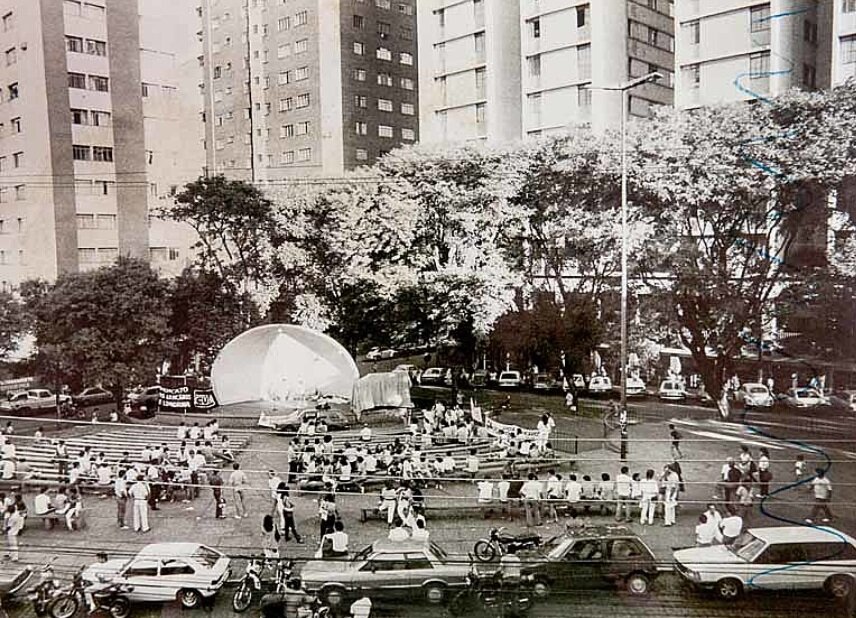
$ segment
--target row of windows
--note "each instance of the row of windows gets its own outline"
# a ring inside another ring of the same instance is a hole
[[[590,23],[590,5],[586,4],[575,7],[576,15],[576,24],[577,28],[582,28],[586,26]],[[540,18],[535,18],[528,21],[528,25],[531,38],[536,39],[540,39],[542,35],[542,23]]]
[[[117,215],[113,214],[76,214],[77,228],[81,230],[93,229],[104,230],[111,230],[116,229]]]
[[[11,159],[12,169],[19,169],[23,167],[24,163],[24,153],[21,151],[12,154]],[[0,156],[0,172],[7,171],[5,170],[9,169],[8,164],[10,158],[6,156]]]
[[[378,98],[377,101],[377,108],[379,111],[390,112],[394,112],[394,105],[393,101],[388,99]],[[415,115],[415,104],[407,102],[402,102],[400,105],[400,110],[401,114],[411,116]],[[368,109],[368,97],[365,95],[354,95],[354,102],[356,108]]]
[[[646,7],[670,17],[674,17],[674,0],[630,0],[633,2],[642,6],[646,6]]]
[[[770,51],[752,53],[749,57],[750,63],[749,78],[755,80],[769,78],[770,70]],[[684,81],[684,86],[688,88],[699,88],[701,80],[701,68],[700,64],[694,64],[688,66],[683,69]]]
[[[73,160],[80,161],[113,162],[113,148],[104,146],[72,145]]]
[[[406,15],[413,15],[413,7],[411,3],[398,2],[396,5],[396,10],[400,13]],[[389,10],[393,9],[391,0],[374,0],[374,5],[378,8]],[[354,0],[358,3],[362,3],[366,0]]]
[[[66,35],[66,48],[68,52],[79,53],[85,53],[90,55],[103,56],[107,56],[107,46],[106,42],[93,39],[85,39],[81,37]]]
[[[15,201],[21,201],[26,200],[27,197],[26,184],[19,184],[12,187],[0,187],[0,203],[5,203],[9,202],[14,198]]]
[[[393,52],[389,49],[385,47],[378,47],[375,51],[375,58],[386,61],[392,61],[393,57]],[[413,66],[413,55],[408,52],[399,52],[398,56],[398,60],[401,65]],[[365,44],[356,40],[353,44],[353,50],[354,54],[362,56],[365,55]]]
[[[4,250],[0,250],[0,265],[7,265],[12,264],[11,259],[11,254],[12,252]],[[18,250],[18,264],[26,264],[25,255],[23,250]]]
[[[674,52],[674,36],[668,33],[639,22],[632,20],[628,20],[628,30],[630,38],[645,42],[660,49],[670,52]]]
[[[87,75],[80,73],[68,72],[68,84],[69,88],[81,89],[85,89],[102,92],[109,92],[109,77],[94,75]]]
[[[379,124],[377,127],[377,133],[378,137],[389,138],[394,138],[395,134],[395,130],[393,126]],[[364,121],[356,121],[354,130],[356,135],[364,136],[368,135],[368,123]],[[401,139],[407,141],[414,141],[416,137],[415,130],[410,128],[400,128]]]
[[[377,84],[383,86],[391,87],[394,86],[395,81],[392,75],[388,73],[383,72],[377,74]],[[406,77],[399,77],[398,84],[400,88],[411,91],[415,89],[415,82],[412,78]],[[367,70],[362,68],[354,68],[352,74],[354,81],[366,82],[368,73]]]
[[[856,35],[849,35],[841,38],[841,62],[847,64],[856,63]],[[853,0],[855,4],[856,0]]]
[[[280,156],[280,163],[286,165],[295,163],[295,161],[304,162],[311,161],[312,155],[312,148],[301,148],[296,151],[292,150],[282,152]],[[272,160],[272,155],[268,155],[269,164]]]
[[[591,48],[589,44],[576,46],[577,58],[577,75],[579,79],[589,79],[591,75]],[[527,63],[529,76],[533,78],[538,78],[541,74],[541,54],[537,54],[527,57]],[[484,96],[484,69],[476,69],[476,91],[479,96]]]
[[[376,31],[379,37],[383,40],[389,39],[391,35],[391,24],[381,21],[376,21]],[[409,41],[413,40],[413,28],[409,26],[402,26],[399,32],[399,37],[403,40]],[[366,18],[356,13],[353,17],[353,27],[358,30],[365,30]]]
[[[483,0],[472,0],[473,18],[476,27],[480,27],[484,26],[484,4]],[[438,21],[438,25],[441,30],[446,27],[446,7],[435,9],[434,13],[436,14]]]
[[[118,248],[78,248],[78,261],[82,264],[89,264],[98,263],[100,264],[111,263],[119,257]]]
[[[75,109],[71,109],[71,114],[72,124],[79,125],[103,127],[110,127],[112,124],[112,116],[110,112],[97,110]]]
[[[151,247],[149,250],[149,258],[153,262],[177,261],[180,257],[180,249],[173,247]],[[161,570],[161,574],[163,574],[164,570],[162,566]]]
[[[64,12],[66,16],[82,17],[88,19],[99,21],[104,21],[106,18],[106,6],[90,2],[82,2],[78,0],[64,0]]]

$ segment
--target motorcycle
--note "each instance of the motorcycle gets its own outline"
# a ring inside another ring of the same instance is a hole
[[[498,571],[488,574],[479,574],[474,567],[467,576],[467,587],[455,595],[451,600],[448,607],[450,613],[454,616],[461,616],[481,610],[493,616],[521,616],[530,610],[534,604],[534,597],[530,586],[523,584],[510,584],[503,581],[502,572]]]
[[[71,585],[58,591],[56,595],[49,605],[47,610],[52,618],[72,618],[81,607],[88,609],[87,589],[92,585],[83,580],[82,569],[75,574]],[[109,613],[112,618],[127,618],[131,610],[130,603],[125,595],[132,591],[132,587],[122,584],[110,584],[103,588],[91,592],[95,607],[93,611],[101,610]]]
[[[261,573],[265,563],[259,559],[251,559],[248,564],[245,572],[238,585],[232,599],[233,610],[238,613],[246,611],[252,604],[254,595],[262,590],[264,583],[261,578]],[[277,560],[274,581],[274,593],[281,593],[285,591],[286,583],[291,576],[293,565],[292,561],[282,560]]]
[[[515,551],[536,549],[540,545],[542,540],[540,535],[531,533],[517,535],[505,534],[505,528],[491,528],[488,538],[479,539],[473,546],[473,551],[477,559],[482,562],[491,562],[506,553],[511,549]]]
[[[40,578],[38,583],[27,591],[27,596],[33,606],[35,614],[40,617],[48,614],[48,607],[57,594],[60,589],[59,583],[55,576],[52,564],[55,558],[44,565],[40,572]]]

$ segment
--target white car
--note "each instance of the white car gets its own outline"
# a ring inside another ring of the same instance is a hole
[[[697,587],[712,588],[724,599],[734,599],[747,590],[822,589],[839,598],[847,598],[856,581],[852,574],[856,568],[856,542],[849,536],[830,527],[790,526],[752,529],[745,532],[732,544],[682,549],[674,552],[675,567],[678,574]]]
[[[658,392],[658,396],[661,400],[670,401],[682,401],[686,399],[687,395],[682,383],[677,380],[664,380],[661,384]]]
[[[381,357],[381,347],[373,347],[365,356],[366,360],[379,360]]]
[[[520,372],[516,371],[504,371],[499,374],[498,383],[499,388],[519,388],[522,384],[522,378]]]
[[[440,367],[430,367],[423,372],[420,378],[421,384],[426,385],[430,384],[443,385],[447,370],[448,369]]]
[[[830,405],[830,400],[815,388],[807,387],[790,389],[786,392],[784,399],[786,403],[792,406],[800,408],[805,408],[819,406]]]
[[[30,390],[10,394],[7,400],[0,402],[0,411],[25,413],[31,410],[46,409],[56,408],[57,398],[50,390],[44,389],[28,389]],[[60,405],[71,402],[71,397],[61,393],[58,398]]]
[[[766,385],[758,383],[745,383],[738,390],[736,394],[737,399],[743,402],[744,406],[748,408],[763,407],[771,408],[774,404],[774,399]]]
[[[627,380],[626,391],[627,397],[641,397],[647,394],[645,382],[640,378],[631,376]]]
[[[571,382],[575,388],[579,390],[584,390],[586,387],[585,377],[581,374],[573,374],[571,377]]]
[[[590,394],[597,395],[609,394],[612,390],[612,383],[610,377],[595,375],[590,378],[587,389]]]
[[[214,596],[225,583],[230,574],[230,558],[217,550],[197,543],[157,543],[145,546],[131,559],[115,559],[93,564],[86,568],[82,574],[84,581],[91,583],[108,582],[124,585],[131,589],[125,596],[132,602],[169,602],[177,599],[184,608],[191,609],[200,605],[203,599]]]

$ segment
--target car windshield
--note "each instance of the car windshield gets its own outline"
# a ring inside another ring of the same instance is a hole
[[[560,558],[565,552],[569,544],[573,541],[562,535],[558,535],[549,539],[541,545],[540,549],[542,553],[554,558]]]
[[[518,377],[516,373],[510,372],[503,372],[500,377],[500,379],[515,379]]]
[[[766,394],[766,388],[762,386],[757,386],[748,389],[750,393],[755,394]]]
[[[749,532],[744,532],[731,544],[727,546],[730,551],[745,561],[750,562],[763,550],[765,542]]]
[[[368,545],[361,550],[355,554],[351,560],[351,562],[360,562],[368,559],[371,554],[373,550],[372,545]]]
[[[209,568],[214,567],[221,556],[218,552],[203,546],[201,546],[195,550],[192,556],[195,560]]]
[[[448,560],[448,556],[446,552],[439,546],[436,543],[432,542],[429,545],[432,551],[438,558],[444,562]]]

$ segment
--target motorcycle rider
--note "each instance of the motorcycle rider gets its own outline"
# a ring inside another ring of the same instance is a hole
[[[94,575],[94,583],[89,584],[84,590],[84,596],[88,606],[90,613],[94,613],[98,608],[95,598],[96,593],[109,587],[112,583],[107,577],[107,571],[103,567],[99,568],[97,564],[105,564],[108,560],[107,553],[101,552],[96,555],[98,563],[88,568],[91,575]]]

